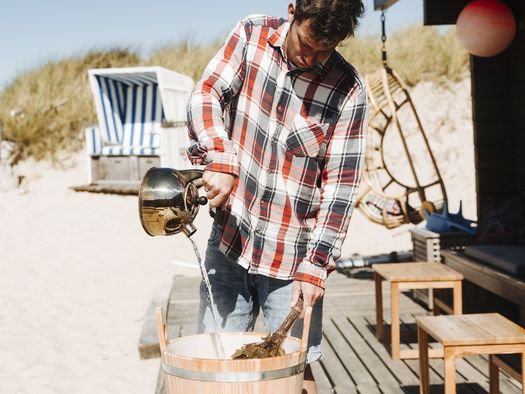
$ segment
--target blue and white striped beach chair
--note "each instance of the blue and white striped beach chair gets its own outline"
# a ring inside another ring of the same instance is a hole
[[[86,128],[86,149],[89,156],[89,183],[102,183],[137,182],[141,180],[144,173],[152,166],[170,167],[179,169],[191,167],[185,153],[187,142],[186,113],[186,104],[194,82],[190,77],[159,67],[135,67],[127,68],[93,69],[88,71],[98,119],[98,125]]]

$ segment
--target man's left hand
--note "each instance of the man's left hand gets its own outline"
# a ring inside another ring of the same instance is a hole
[[[313,306],[318,299],[324,295],[324,289],[308,282],[294,281],[292,285],[292,297],[290,306],[293,307],[296,303],[299,298],[301,291],[303,295],[304,304],[304,308],[309,306]]]

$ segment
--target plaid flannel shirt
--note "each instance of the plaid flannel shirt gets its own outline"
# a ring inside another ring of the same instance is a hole
[[[286,60],[284,45],[290,24],[283,19],[254,15],[240,21],[227,38],[222,47],[209,63],[202,78],[196,85],[188,103],[188,120],[191,143],[188,149],[188,155],[193,164],[206,165],[205,170],[232,173],[239,178],[223,209],[223,227],[219,249],[251,272],[281,279],[292,279],[309,282],[322,287],[329,272],[335,268],[335,260],[339,257],[355,202],[363,162],[367,113],[367,98],[364,82],[353,67],[335,51],[324,63],[307,70],[298,69]]]

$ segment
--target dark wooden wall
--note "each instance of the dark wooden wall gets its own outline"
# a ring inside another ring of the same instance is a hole
[[[505,0],[506,4],[511,8],[518,22],[518,32],[511,46],[501,54],[488,58],[471,56],[470,60],[472,80],[473,111],[478,209],[478,218],[482,219],[487,206],[513,198],[525,197],[525,2],[521,0]],[[454,24],[460,12],[470,0],[424,0],[424,21],[425,25]]]
[[[522,0],[507,1],[518,21],[519,27],[515,39],[509,48],[501,54],[490,58],[471,57],[471,63],[475,152],[477,176],[478,214],[482,216],[488,204],[494,204],[494,201],[503,201],[525,195],[525,31],[522,24],[525,19],[525,5]]]
[[[448,25],[455,24],[458,16],[466,4],[467,4],[472,0],[424,0],[424,5],[423,9],[424,13],[424,25]]]

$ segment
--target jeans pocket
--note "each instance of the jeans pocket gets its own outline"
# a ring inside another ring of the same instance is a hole
[[[224,227],[223,225],[214,223],[212,226],[212,228],[210,236],[208,240],[208,244],[211,245],[215,245],[219,243]]]
[[[329,125],[326,123],[320,123],[304,117],[297,113],[292,123],[289,134],[286,140],[286,146],[295,156],[312,158],[316,157],[324,140]]]

